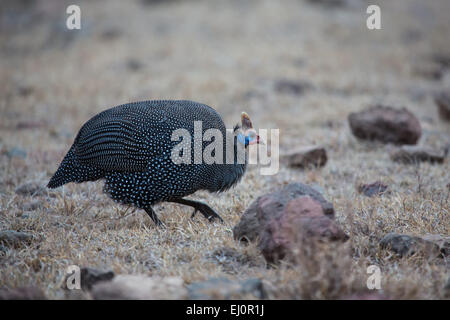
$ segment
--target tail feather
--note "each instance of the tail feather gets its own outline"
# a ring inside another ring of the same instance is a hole
[[[74,150],[73,146],[66,155],[60,165],[56,172],[52,177],[47,185],[48,188],[56,188],[70,182],[76,182],[78,183],[88,181],[94,181],[104,177],[104,172],[97,168],[88,166],[83,164],[78,160]]]

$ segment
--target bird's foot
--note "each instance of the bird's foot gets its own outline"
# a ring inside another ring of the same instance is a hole
[[[197,212],[199,212],[210,222],[214,222],[217,218],[220,222],[224,222],[220,215],[218,214],[211,208],[205,204],[201,203],[197,203],[199,204],[194,208],[193,214],[192,212],[191,218],[194,218]]]

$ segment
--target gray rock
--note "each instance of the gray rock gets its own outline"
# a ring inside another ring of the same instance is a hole
[[[277,81],[276,81],[274,85],[275,90],[279,93],[286,94],[300,95],[304,93],[307,90],[311,88],[311,85],[307,83],[291,80],[285,79],[281,79]]]
[[[83,290],[91,290],[93,285],[103,281],[109,281],[113,279],[115,275],[113,271],[105,271],[87,267],[83,267],[85,268],[81,268],[81,286]]]
[[[36,182],[30,182],[22,185],[18,187],[15,191],[18,194],[24,196],[40,196],[45,195],[47,194],[47,190],[40,184]]]
[[[39,200],[32,200],[32,201],[25,203],[22,207],[23,210],[26,211],[33,211],[41,207],[42,206],[42,202]]]
[[[47,298],[41,289],[36,287],[30,287],[22,287],[9,289],[7,288],[1,288],[0,291],[0,300],[46,300]]]
[[[369,197],[371,197],[384,194],[387,191],[388,187],[387,185],[379,181],[378,181],[368,184],[362,184],[358,186],[358,192],[363,194]]]
[[[188,290],[188,299],[197,300],[216,300],[241,299],[245,296],[251,295],[253,298],[264,299],[266,295],[265,294],[262,281],[256,278],[247,280],[243,282],[238,282],[232,281],[226,278],[212,278],[202,282],[193,283],[187,286]]]
[[[144,300],[172,300],[187,299],[187,290],[184,286],[184,280],[178,277],[149,277],[141,275],[119,275],[110,281],[103,281],[93,285],[91,292],[92,298],[98,300],[114,300],[121,299]]]
[[[7,151],[7,156],[10,158],[20,158],[25,159],[27,155],[27,151],[23,149],[18,147],[15,147]]]
[[[441,92],[436,95],[435,94],[434,100],[437,106],[438,106],[438,110],[440,118],[445,121],[450,121],[450,92]]]
[[[19,247],[22,245],[29,244],[37,237],[35,237],[31,234],[24,232],[20,232],[12,230],[3,230],[5,231],[0,231],[0,244],[2,244],[5,246],[15,247]]]
[[[283,157],[284,159],[290,167],[299,168],[323,167],[327,162],[327,154],[325,148],[318,146],[308,146],[299,148],[284,156]]]
[[[414,254],[419,253],[424,254],[429,257],[436,257],[441,255],[439,245],[436,244],[430,241],[425,240],[419,237],[412,236],[403,234],[389,233],[384,236],[379,243],[381,248],[390,250],[398,255],[398,256],[403,257],[410,256]]]
[[[393,161],[402,163],[407,164],[414,164],[420,162],[443,163],[445,156],[445,151],[438,151],[426,146],[402,146],[399,148],[394,148],[390,153],[390,157]]]
[[[82,290],[87,291],[91,290],[94,285],[99,283],[103,281],[109,281],[113,279],[115,275],[113,271],[106,271],[88,267],[83,267],[80,271],[80,282]],[[70,275],[67,275],[63,283],[63,288],[67,290],[67,280]]]

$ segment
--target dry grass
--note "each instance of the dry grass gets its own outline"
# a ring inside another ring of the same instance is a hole
[[[381,1],[383,30],[369,32],[365,27],[365,1],[353,7],[331,11],[299,1],[199,1],[143,6],[140,0],[126,6],[120,1],[81,2],[82,31],[65,31],[64,24],[66,4],[62,1],[39,2],[35,7],[42,15],[23,20],[3,21],[0,41],[0,230],[11,229],[29,232],[44,239],[30,245],[0,253],[0,286],[13,287],[27,285],[40,286],[50,298],[63,298],[63,291],[60,287],[66,267],[72,264],[112,269],[117,273],[180,276],[188,283],[217,276],[239,279],[263,277],[270,298],[341,298],[365,291],[366,267],[374,263],[382,268],[382,293],[391,298],[441,299],[445,297],[444,287],[448,276],[448,268],[442,259],[430,260],[418,256],[399,259],[378,247],[378,240],[388,232],[450,235],[449,196],[450,169],[448,159],[441,165],[404,166],[390,161],[386,145],[358,142],[350,133],[346,119],[349,112],[361,109],[373,101],[408,107],[421,121],[423,133],[420,143],[443,148],[450,140],[450,126],[439,120],[431,93],[450,86],[449,72],[441,81],[431,81],[415,74],[415,67],[429,64],[428,57],[434,53],[450,52],[448,15],[450,10],[448,1]],[[82,124],[97,112],[125,102],[159,98],[190,99],[206,103],[218,109],[230,127],[239,120],[240,110],[247,111],[258,128],[280,128],[281,152],[312,143],[323,144],[328,150],[329,162],[322,170],[302,171],[282,167],[276,176],[260,176],[257,168],[250,168],[240,185],[220,196],[200,192],[193,197],[205,200],[223,216],[225,224],[209,224],[199,215],[191,221],[190,209],[164,203],[155,209],[168,228],[157,229],[144,212],[120,206],[101,193],[102,183],[71,184],[42,196],[22,196],[15,193],[17,187],[32,180],[46,185]],[[334,203],[339,224],[351,237],[344,246],[328,245],[300,253],[298,265],[268,268],[256,245],[244,246],[232,240],[232,229],[249,203],[263,193],[293,181],[299,181],[320,187],[326,198]],[[356,185],[380,179],[389,185],[391,194],[376,198],[367,198],[357,193]],[[280,94],[274,90],[274,81],[288,79],[309,83],[309,88],[302,95]],[[36,199],[41,206],[29,213],[23,207]],[[10,157],[13,149],[26,152],[26,157]]]

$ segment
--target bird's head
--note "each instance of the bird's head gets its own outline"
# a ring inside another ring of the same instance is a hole
[[[247,113],[242,112],[241,117],[241,125],[236,125],[234,128],[234,133],[236,137],[238,142],[242,144],[246,147],[249,145],[258,144],[264,144],[264,143],[253,127],[252,123]]]

